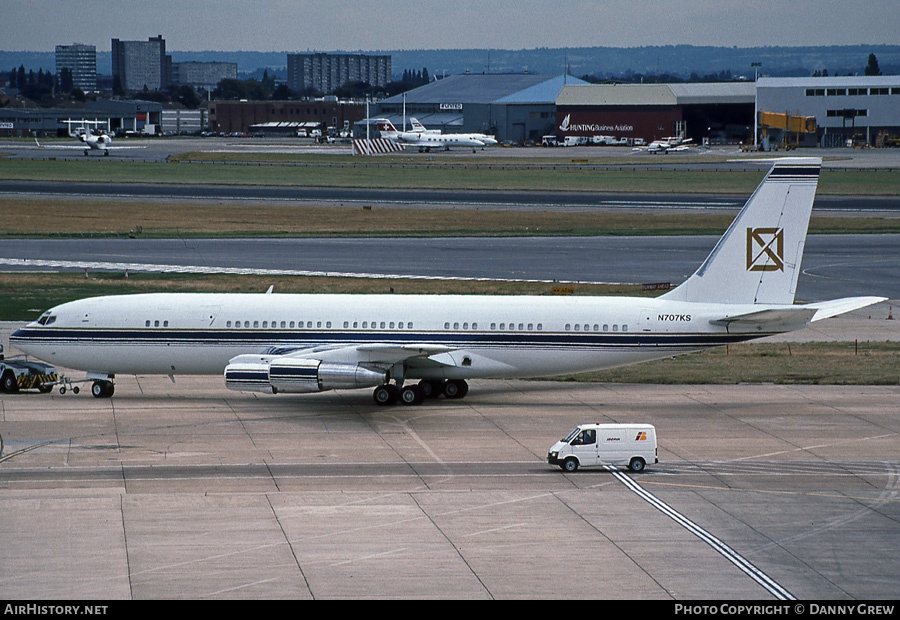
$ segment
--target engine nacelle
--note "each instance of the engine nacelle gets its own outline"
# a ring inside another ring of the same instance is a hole
[[[387,371],[369,369],[356,364],[325,362],[311,359],[284,357],[269,359],[256,356],[239,356],[231,360],[225,370],[226,387],[233,390],[278,393],[303,393],[318,392],[336,389],[350,389],[382,385],[388,381]]]

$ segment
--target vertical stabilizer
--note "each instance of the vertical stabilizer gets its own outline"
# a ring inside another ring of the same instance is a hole
[[[699,302],[745,304],[792,304],[798,279],[809,220],[814,200],[821,163],[821,158],[786,158],[777,160],[700,268],[682,284],[662,297],[670,300]]]

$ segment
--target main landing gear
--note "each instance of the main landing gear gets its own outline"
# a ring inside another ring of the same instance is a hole
[[[383,406],[392,405],[399,402],[405,405],[418,405],[428,398],[436,398],[442,395],[449,399],[461,399],[468,393],[468,384],[463,380],[423,380],[418,383],[405,386],[400,386],[389,384],[376,387],[373,393],[373,399],[377,405]]]

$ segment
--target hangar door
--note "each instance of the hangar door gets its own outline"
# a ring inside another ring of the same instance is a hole
[[[517,143],[522,143],[525,141],[526,133],[526,128],[525,123],[512,123],[512,131],[510,137],[511,140]]]

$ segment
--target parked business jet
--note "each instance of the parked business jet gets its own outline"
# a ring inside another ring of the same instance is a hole
[[[97,297],[58,305],[10,336],[10,343],[26,353],[59,366],[87,371],[94,397],[111,397],[116,374],[223,374],[227,388],[281,394],[370,387],[377,404],[418,404],[427,396],[462,397],[468,392],[467,379],[532,377],[604,369],[662,358],[799,329],[820,320],[885,300],[880,297],[859,297],[796,305],[793,301],[821,160],[792,158],[777,161],[699,269],[678,287],[657,298],[606,297],[277,294],[162,293]]]
[[[136,145],[128,146],[112,146],[112,137],[104,131],[99,131],[95,134],[91,129],[91,125],[107,124],[101,121],[89,121],[85,120],[75,121],[68,120],[63,122],[69,125],[69,135],[83,143],[79,145],[43,145],[35,138],[36,145],[40,148],[73,150],[78,149],[83,150],[85,157],[89,154],[91,150],[97,150],[108,156],[110,150],[147,148],[143,146]],[[72,124],[79,124],[78,128],[72,130]]]
[[[432,130],[427,129],[423,124],[414,117],[410,117],[410,131],[414,133],[425,134],[439,134],[442,132],[440,130],[430,129]]]
[[[453,136],[465,136],[481,142],[486,146],[491,146],[499,143],[493,136],[481,133],[468,133],[466,134],[447,134],[448,137]],[[419,121],[414,117],[410,117],[411,132],[421,134],[425,134],[442,135],[441,130],[433,129],[428,129]]]
[[[398,131],[389,119],[378,119],[377,124],[382,137],[399,142],[405,146],[418,148],[419,152],[429,152],[433,149],[448,150],[452,147],[469,147],[473,150],[498,143],[496,139],[485,134],[458,134],[454,133],[444,134],[439,131],[426,129],[414,119],[410,119],[413,126],[413,131]]]
[[[691,139],[685,139],[678,137],[667,137],[660,140],[653,141],[645,147],[638,147],[632,150],[639,151],[645,151],[652,154],[661,153],[665,154],[671,152],[679,152],[686,151],[693,147]]]

